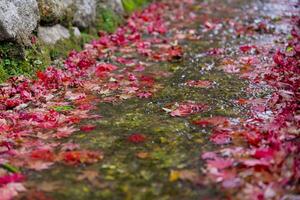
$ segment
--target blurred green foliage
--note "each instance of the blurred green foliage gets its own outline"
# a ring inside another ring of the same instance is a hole
[[[142,7],[147,3],[150,1],[148,0],[122,0],[122,3],[124,8],[126,12],[130,13],[136,10],[141,8]]]
[[[96,29],[98,30],[102,30],[109,33],[113,33],[122,22],[122,18],[111,9],[109,8],[99,8],[97,20],[96,25]]]

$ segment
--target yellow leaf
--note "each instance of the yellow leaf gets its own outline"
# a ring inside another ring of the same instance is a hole
[[[172,182],[177,181],[180,177],[180,172],[175,170],[171,170],[169,178],[169,181]]]
[[[181,179],[179,180],[186,181],[195,182],[199,181],[199,176],[195,171],[189,170],[182,170],[178,171],[174,170],[171,170],[169,178],[169,181],[173,182],[178,180]]]

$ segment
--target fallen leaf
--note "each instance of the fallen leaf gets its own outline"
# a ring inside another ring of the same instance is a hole
[[[212,86],[212,82],[211,81],[197,80],[192,80],[188,81],[184,84],[190,87],[203,88],[208,88]]]
[[[171,116],[176,117],[185,117],[194,114],[204,111],[208,107],[205,104],[197,103],[189,101],[185,103],[175,104],[174,107],[175,107],[170,113]],[[166,110],[166,108],[163,109]]]
[[[0,196],[1,200],[11,200],[15,197],[21,192],[27,191],[26,190],[26,189],[22,183],[10,183],[6,185],[5,185],[2,187],[0,187]]]
[[[149,158],[150,154],[147,152],[138,152],[136,155],[138,158],[143,159]]]
[[[81,131],[88,132],[92,131],[97,127],[95,125],[87,124],[88,125],[81,126],[80,129]]]
[[[72,151],[62,152],[59,157],[63,161],[67,164],[73,165],[82,164],[90,164],[95,163],[103,159],[103,155],[101,152],[93,151],[82,150],[80,151]]]
[[[185,181],[189,181],[193,183],[198,183],[199,181],[199,174],[194,171],[190,170],[181,170],[179,171],[175,170],[171,170],[169,177],[169,181],[173,182],[179,180],[179,179]]]
[[[137,144],[140,143],[144,142],[146,140],[146,136],[142,134],[136,133],[131,135],[127,138],[129,142]]]
[[[57,181],[58,182],[52,182],[46,181],[48,182],[42,182],[37,185],[37,189],[45,192],[52,192],[57,190],[61,187],[61,183]]]
[[[82,174],[77,177],[77,180],[81,181],[83,180],[87,180],[92,183],[96,181],[97,180],[99,176],[99,172],[94,170],[86,170],[82,172]]]

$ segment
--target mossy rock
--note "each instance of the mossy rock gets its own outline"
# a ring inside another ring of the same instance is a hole
[[[28,76],[35,76],[36,72],[44,69],[58,59],[64,59],[71,50],[80,50],[83,48],[84,44],[98,37],[97,33],[101,30],[111,33],[115,31],[123,22],[123,18],[120,13],[116,13],[114,9],[109,7],[110,4],[106,2],[107,7],[103,7],[103,4],[98,4],[97,13],[97,20],[94,26],[82,31],[80,39],[76,37],[71,33],[71,38],[66,40],[62,40],[53,45],[46,45],[38,41],[30,47],[21,46],[18,44],[11,42],[2,42],[0,45],[0,82],[2,82],[13,76],[23,75]],[[74,6],[71,1],[43,0],[38,0],[41,17],[41,23],[48,24],[60,23],[67,27],[71,27],[71,25],[74,13]],[[127,6],[127,12],[133,11],[140,8],[148,2],[147,0],[135,0],[130,3],[131,0],[123,0],[122,2],[124,7]]]
[[[58,23],[62,23],[65,25],[71,23],[73,19],[74,15],[76,9],[73,1],[71,0],[65,1],[67,0],[61,1],[63,0],[38,0],[38,3],[41,20],[41,24],[45,25],[52,25]]]

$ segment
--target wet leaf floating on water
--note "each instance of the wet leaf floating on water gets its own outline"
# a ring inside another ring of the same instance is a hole
[[[194,121],[193,120],[193,124],[204,127],[209,126],[217,126],[221,127],[220,126],[224,127],[228,126],[230,122],[229,121],[226,117],[213,117],[209,118],[202,118],[198,120]]]
[[[163,110],[164,110],[170,114],[171,116],[176,117],[186,117],[190,115],[199,113],[205,111],[208,107],[207,105],[199,103],[194,103],[196,102],[188,101],[190,102],[182,103],[178,103],[174,104],[171,108],[163,108]]]

